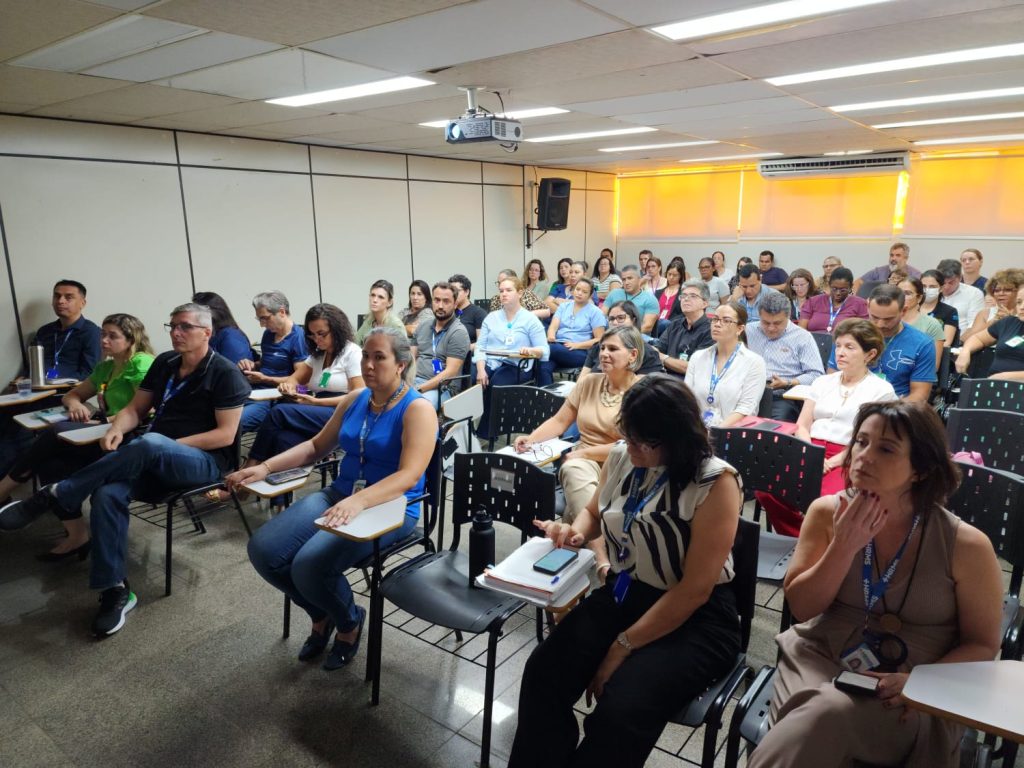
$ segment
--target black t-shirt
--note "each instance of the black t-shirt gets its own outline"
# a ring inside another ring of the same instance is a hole
[[[689,360],[696,351],[709,347],[713,344],[709,319],[705,314],[696,320],[692,327],[688,325],[685,316],[680,316],[673,320],[658,339],[656,343],[657,348],[671,358]],[[669,371],[680,377],[684,375]]]
[[[153,406],[157,413],[150,431],[175,439],[210,431],[216,428],[216,411],[241,408],[251,392],[251,387],[237,366],[211,349],[198,367],[181,383],[177,378],[181,356],[173,351],[160,354],[153,362],[139,388],[153,394]],[[233,445],[209,451],[223,471],[230,469],[235,459]]]
[[[1024,371],[1024,322],[1016,317],[1006,317],[989,326],[987,331],[996,341],[994,352],[994,359],[988,374]]]
[[[482,308],[470,302],[465,308],[456,310],[456,315],[460,320],[468,332],[471,343],[475,343],[477,339],[482,324],[488,313]]]
[[[951,305],[939,301],[933,310],[928,314],[935,319],[940,321],[945,326],[951,326],[956,329],[952,346],[959,346],[959,339],[960,335],[959,324],[959,318],[957,309]]]

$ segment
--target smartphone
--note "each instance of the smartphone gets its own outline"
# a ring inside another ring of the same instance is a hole
[[[534,570],[543,573],[551,575],[557,574],[578,558],[578,552],[574,550],[563,548],[556,548],[535,562],[533,566]]]
[[[872,696],[877,695],[877,690],[880,680],[870,676],[854,672],[843,670],[834,680],[834,686],[838,689],[849,693]]]
[[[283,484],[300,478],[307,477],[310,473],[310,469],[301,467],[282,471],[269,474],[265,479],[268,484],[275,485]]]

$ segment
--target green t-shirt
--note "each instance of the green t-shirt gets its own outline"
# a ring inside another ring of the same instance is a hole
[[[945,337],[944,335],[943,324],[934,318],[919,312],[918,316],[910,325],[924,333],[934,340],[944,341]]]
[[[363,323],[356,332],[355,341],[357,345],[362,346],[366,338],[374,327],[372,313],[367,313]],[[405,327],[400,318],[394,315],[389,312],[386,316],[382,325],[386,327],[393,327],[405,334]]]
[[[117,376],[112,378],[114,363],[113,359],[108,358],[100,362],[88,378],[98,392],[102,392],[107,415],[111,416],[119,412],[130,402],[154,360],[153,355],[139,351],[128,361]]]

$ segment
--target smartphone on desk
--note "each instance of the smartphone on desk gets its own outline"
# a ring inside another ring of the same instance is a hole
[[[880,679],[871,676],[846,670],[843,670],[834,680],[834,686],[839,690],[854,694],[872,696],[876,696]]]
[[[535,562],[532,568],[539,572],[555,576],[578,558],[578,552],[574,550],[563,548],[556,548]]]

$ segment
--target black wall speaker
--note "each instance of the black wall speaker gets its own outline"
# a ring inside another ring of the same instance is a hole
[[[569,202],[571,182],[567,179],[555,178],[542,178],[540,182],[538,196],[537,221],[537,229],[544,230],[566,230],[568,220]]]

